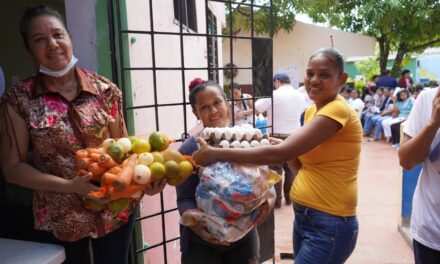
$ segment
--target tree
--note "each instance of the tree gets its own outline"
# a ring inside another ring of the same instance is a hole
[[[251,29],[251,18],[253,15],[254,27],[254,35],[267,35],[276,34],[280,29],[289,32],[293,28],[295,20],[293,1],[289,0],[272,0],[273,3],[272,8],[272,23],[270,23],[271,19],[270,10],[270,0],[253,0],[253,3],[258,6],[265,6],[263,7],[255,7],[252,15],[250,4],[252,0],[242,0],[237,3],[226,3],[226,20],[227,26],[224,30],[224,34],[229,34],[230,28],[229,30],[230,19],[232,19],[232,34],[235,35],[245,31],[250,33]]]
[[[426,48],[440,46],[440,1],[436,0],[389,0],[385,1],[371,0],[346,0],[342,1],[334,0],[322,0],[318,1],[298,0],[292,0],[294,3],[295,11],[307,14],[314,22],[328,23],[330,25],[344,30],[367,35],[375,37],[379,45],[379,64],[381,72],[385,71],[388,58],[391,52],[395,52],[394,64],[392,70],[393,75],[398,76],[403,59],[415,52],[423,52]]]

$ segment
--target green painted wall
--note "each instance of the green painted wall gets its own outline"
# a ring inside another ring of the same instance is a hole
[[[346,62],[344,65],[345,72],[347,72],[347,73],[351,79],[353,79],[358,75],[360,74],[357,69],[355,65],[355,62]],[[417,65],[417,59],[412,57],[409,63],[409,64],[402,67],[403,69],[407,69],[411,71],[413,79],[416,79]],[[389,60],[387,63],[387,68],[390,69],[392,68],[394,61],[395,60]]]
[[[131,77],[129,71],[125,71],[124,78],[124,82],[122,84],[121,67],[130,67],[128,44],[128,34],[123,34],[123,47],[117,46],[115,54],[112,54],[110,48],[110,33],[108,24],[112,21],[109,19],[108,12],[109,8],[108,1],[95,0],[95,6],[97,41],[96,49],[98,73],[114,81],[118,80],[117,86],[123,91],[124,97],[124,107],[129,107],[133,106],[132,90],[131,85]],[[134,110],[127,110],[125,113],[125,119],[128,132],[131,136],[135,134],[134,115]],[[119,1],[121,17],[121,29],[127,29],[127,16],[125,0]],[[114,21],[116,44],[119,45],[119,35],[117,21],[117,15],[115,12],[113,21]],[[111,56],[116,56],[118,77],[112,75],[112,60]],[[123,52],[124,62],[120,63],[120,52]],[[116,0],[112,0],[116,10]]]

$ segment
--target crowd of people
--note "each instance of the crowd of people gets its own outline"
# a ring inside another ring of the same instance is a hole
[[[346,86],[341,89],[341,93],[348,104],[352,106],[358,114],[362,124],[364,137],[368,137],[368,142],[374,142],[382,139],[391,144],[393,148],[399,149],[400,145],[400,126],[408,117],[417,97],[426,87],[422,84],[413,85],[413,81],[410,75],[410,71],[406,69],[402,71],[402,77],[398,80],[390,75],[388,70],[381,76],[374,75],[370,83],[362,89],[362,94],[356,89],[352,89]],[[437,82],[431,81],[428,87],[438,87]]]
[[[264,111],[272,127],[268,130],[271,145],[252,148],[214,148],[201,139],[194,136],[186,140],[179,149],[183,154],[192,155],[197,164],[204,166],[220,161],[270,166],[284,176],[284,182],[276,186],[276,198],[269,195],[258,208],[257,225],[264,222],[274,207],[280,207],[282,196],[294,211],[292,240],[295,263],[344,263],[352,253],[356,245],[359,229],[356,213],[357,201],[357,178],[363,136],[370,137],[368,141],[378,141],[383,137],[398,149],[400,141],[400,124],[408,120],[399,154],[402,166],[409,169],[423,161],[424,171],[415,193],[414,228],[414,248],[416,263],[439,263],[439,253],[438,197],[439,177],[438,161],[440,114],[439,92],[434,89],[425,93],[420,85],[415,86],[408,70],[404,70],[399,81],[387,72],[375,77],[362,91],[346,88],[347,74],[344,70],[343,56],[335,48],[322,48],[313,53],[307,64],[303,87],[298,91],[291,86],[289,76],[278,72],[273,79],[273,99],[260,99],[254,102],[251,96],[242,92],[240,85],[232,83],[233,103],[229,103],[222,88],[216,82],[199,80],[190,84],[189,99],[195,117],[206,127],[228,127],[233,124],[252,125]],[[127,211],[127,217],[123,219],[117,214],[103,214],[86,209],[82,199],[98,188],[89,182],[92,175],[78,177],[75,173],[74,152],[80,148],[98,146],[106,137],[119,138],[127,135],[122,109],[122,95],[116,85],[106,78],[77,66],[69,33],[60,14],[46,5],[27,9],[20,21],[20,31],[25,46],[39,66],[36,74],[6,90],[0,101],[1,125],[1,168],[7,181],[33,190],[33,217],[38,241],[59,244],[66,249],[66,263],[89,263],[92,256],[92,263],[127,263],[129,243],[134,225],[134,211],[141,199],[133,199]],[[217,240],[201,223],[189,227],[181,225],[181,263],[259,263],[260,246],[257,228],[253,228],[239,240],[231,243]],[[186,181],[176,187],[178,208],[181,215],[197,210],[196,189],[199,183],[199,170]],[[164,189],[165,179],[151,184],[142,191],[148,195],[156,195]]]

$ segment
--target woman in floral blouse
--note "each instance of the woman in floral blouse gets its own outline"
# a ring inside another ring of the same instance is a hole
[[[1,164],[6,180],[15,184],[34,189],[33,207],[35,226],[42,241],[60,244],[66,249],[67,263],[89,263],[88,256],[93,255],[94,263],[127,263],[128,247],[134,220],[133,211],[138,204],[140,199],[133,201],[126,210],[116,213],[106,210],[95,212],[84,207],[83,199],[91,191],[96,191],[97,187],[90,183],[91,175],[77,178],[74,155],[77,149],[97,146],[106,138],[111,137],[115,138],[128,136],[122,114],[122,96],[115,84],[103,77],[75,66],[77,60],[72,53],[72,42],[64,24],[64,20],[58,12],[46,6],[37,6],[26,10],[20,22],[20,30],[26,47],[40,67],[38,73],[7,90],[2,99],[0,106],[2,132],[1,137]],[[164,180],[146,188],[145,193],[152,195],[161,191],[165,185]],[[34,167],[26,163],[26,155],[31,147],[33,152]],[[89,253],[89,241],[91,237],[93,254]]]

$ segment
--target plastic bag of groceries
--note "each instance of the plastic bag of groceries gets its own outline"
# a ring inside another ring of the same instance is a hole
[[[258,215],[257,208],[267,200],[271,187],[282,178],[279,175],[265,166],[245,165],[227,162],[218,162],[205,167],[200,176],[200,182],[196,190],[196,198],[198,206],[201,211],[192,213],[192,223],[202,222],[209,232],[215,236],[220,241],[229,242],[233,242],[238,240],[248,233],[255,225]],[[182,224],[187,225],[191,222],[183,219]]]

